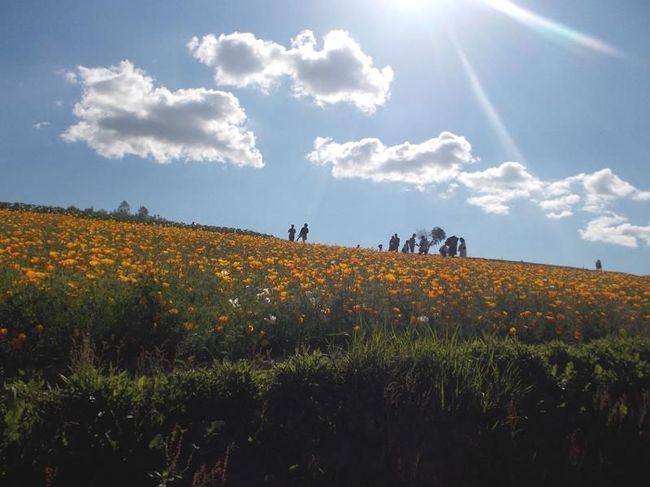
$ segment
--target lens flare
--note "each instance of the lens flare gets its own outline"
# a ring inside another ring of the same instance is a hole
[[[614,57],[621,57],[620,51],[605,42],[564,25],[541,16],[514,4],[508,0],[478,0],[482,3],[512,18],[528,27],[541,33],[555,40],[559,40],[576,44],[596,52]]]
[[[502,120],[483,87],[476,73],[467,58],[463,50],[456,41],[453,35],[449,35],[451,39],[471,86],[473,93],[497,136],[501,145],[509,159],[518,162],[525,162],[523,155]]]

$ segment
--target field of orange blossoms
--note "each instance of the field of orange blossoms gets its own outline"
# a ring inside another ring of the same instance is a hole
[[[505,336],[531,343],[560,339],[575,344],[606,336],[650,335],[650,278],[624,274],[478,259],[443,258],[311,244],[292,243],[278,239],[106,220],[95,220],[66,215],[0,210],[0,349],[5,367],[55,366],[68,360],[72,346],[87,337],[105,361],[133,366],[141,365],[151,354],[205,361],[220,357],[283,356],[299,347],[322,348],[345,345],[377,332],[385,333],[387,340],[400,334],[454,337],[460,339],[489,335]]]

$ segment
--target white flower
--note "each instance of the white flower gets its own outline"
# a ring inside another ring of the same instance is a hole
[[[269,314],[269,316],[265,318],[264,319],[265,323],[266,323],[270,325],[274,325],[277,321],[277,316],[273,314]]]
[[[264,288],[260,293],[257,293],[256,298],[259,303],[261,301],[267,304],[271,303],[271,297],[270,299],[271,294],[269,289],[268,288]]]
[[[417,323],[422,324],[428,324],[429,322],[429,317],[425,315],[420,315],[422,316],[417,317]]]
[[[234,308],[238,308],[240,307],[239,298],[234,298],[236,299],[229,299],[228,301]]]

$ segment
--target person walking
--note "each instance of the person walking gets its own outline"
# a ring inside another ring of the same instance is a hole
[[[304,244],[307,239],[307,235],[309,231],[307,222],[305,223],[301,229],[298,235],[297,239],[298,241],[302,239],[302,240]]]
[[[445,242],[446,247],[447,245],[447,255],[452,257],[456,255],[457,251],[458,237],[454,236],[449,237]]]
[[[293,223],[291,225],[288,231],[288,235],[289,241],[293,242],[295,239],[296,230]]]
[[[598,259],[595,264],[596,270],[601,271],[602,271],[602,264],[600,260],[601,259]]]
[[[427,255],[429,251],[429,242],[426,237],[427,236],[421,236],[420,241],[418,245],[419,249],[419,254],[422,255]]]
[[[399,250],[400,246],[400,237],[399,239],[397,232],[394,236],[394,246],[393,251],[397,252]]]
[[[461,257],[467,257],[467,252],[465,240],[462,236],[459,240],[459,245],[458,250],[460,258]]]
[[[414,232],[411,237],[407,240],[408,248],[409,246],[410,253],[414,253],[416,242],[416,235]]]

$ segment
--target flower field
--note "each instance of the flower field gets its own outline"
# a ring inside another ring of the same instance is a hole
[[[289,242],[269,237],[57,214],[0,209],[0,375],[3,385],[0,409],[0,481],[4,485],[423,485],[625,485],[643,474],[650,449],[650,278],[623,274],[470,258],[446,258]]]
[[[124,354],[146,346],[178,347],[190,354],[198,350],[217,356],[283,355],[300,346],[319,347],[341,345],[375,332],[469,338],[486,335],[511,336],[532,344],[557,338],[575,344],[601,337],[648,335],[650,328],[650,278],[623,274],[478,259],[444,258],[309,244],[305,245],[270,238],[104,220],[81,219],[73,216],[0,210],[0,349],[6,354],[35,358],[39,350],[66,356],[70,339],[87,333],[114,354],[122,345]]]

